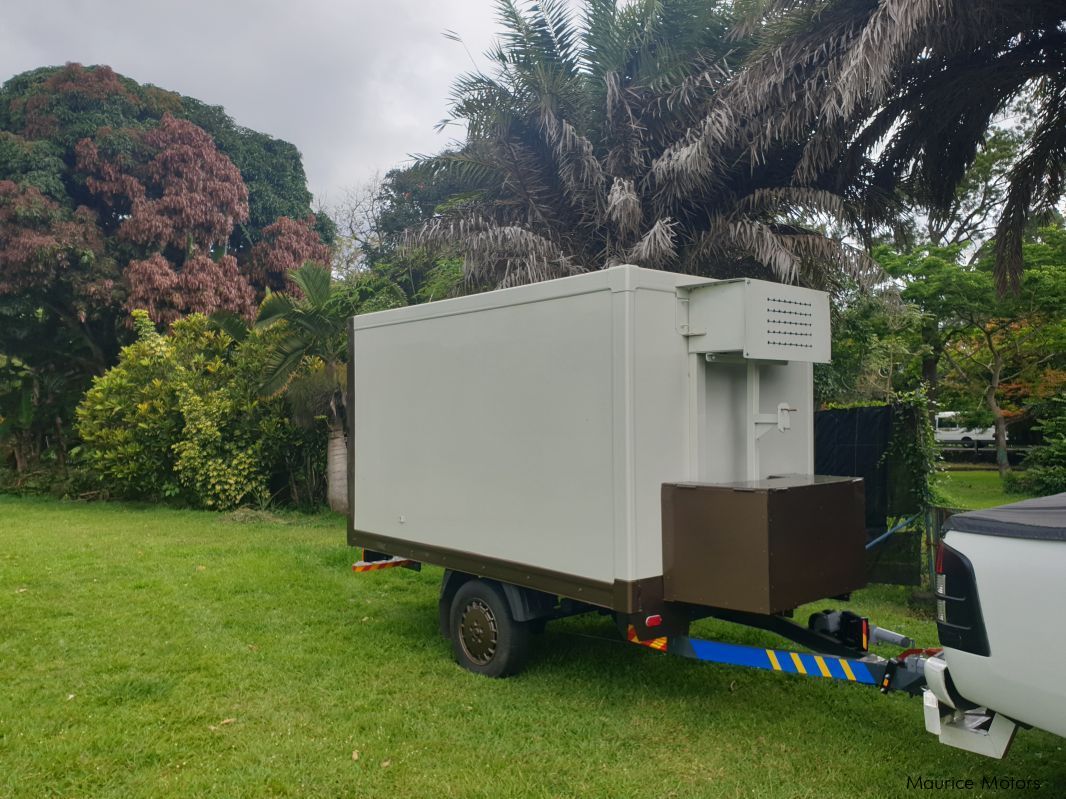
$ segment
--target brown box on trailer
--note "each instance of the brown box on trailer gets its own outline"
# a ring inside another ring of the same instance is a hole
[[[821,477],[787,477],[728,484],[673,483],[662,486],[664,592],[666,600],[764,614],[784,612],[805,603],[850,592],[866,585],[865,563],[864,494],[861,478]]]

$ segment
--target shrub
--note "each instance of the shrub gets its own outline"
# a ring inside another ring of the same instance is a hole
[[[172,499],[199,507],[229,509],[244,504],[266,504],[276,490],[287,488],[300,504],[310,504],[310,497],[290,489],[296,480],[285,472],[294,466],[294,456],[313,461],[313,443],[290,423],[283,399],[260,399],[257,388],[272,333],[249,332],[239,343],[198,314],[174,323],[167,335],[159,334],[144,312],[134,312],[138,340],[123,349],[118,364],[96,380],[77,410],[77,427],[83,441],[79,456],[102,490],[116,497],[153,500]]]
[[[1066,397],[1055,397],[1050,400],[1046,416],[1036,428],[1043,432],[1044,445],[1034,448],[1026,457],[1022,465],[1023,471],[1009,473],[1005,484],[1006,490],[1015,493],[1028,493],[1042,496],[1066,492]]]
[[[119,363],[94,381],[76,411],[77,430],[83,442],[80,453],[83,463],[109,493],[117,497],[155,499],[180,496],[181,486],[175,474],[173,446],[180,436],[183,425],[176,394],[179,380],[188,378],[189,367],[196,368],[193,364],[179,366],[179,342],[189,349],[189,339],[198,339],[201,348],[207,345],[206,331],[195,330],[196,320],[175,324],[171,337],[159,335],[143,310],[133,313],[139,338],[121,351]]]

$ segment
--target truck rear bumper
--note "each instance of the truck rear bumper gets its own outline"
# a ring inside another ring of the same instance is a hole
[[[1016,723],[1002,714],[983,708],[967,708],[953,687],[947,664],[941,657],[929,658],[925,665],[926,688],[923,692],[923,710],[926,730],[938,737],[941,743],[996,759],[1002,759],[1007,753],[1017,731]]]

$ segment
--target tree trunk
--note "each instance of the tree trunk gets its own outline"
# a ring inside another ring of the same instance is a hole
[[[922,331],[923,342],[929,349],[923,357],[921,366],[922,370],[922,377],[927,387],[927,394],[930,400],[931,412],[935,415],[939,381],[939,363],[943,350],[943,346],[937,328],[927,328]]]
[[[28,460],[21,443],[16,436],[12,444],[12,451],[14,455],[16,466],[16,474],[24,474],[28,469]]]
[[[994,416],[996,456],[996,461],[999,472],[1001,478],[1005,477],[1009,469],[1009,464],[1006,445],[1006,421],[1004,413],[997,400],[997,393],[1003,365],[1003,357],[997,351],[994,355],[991,370],[991,380],[985,391],[986,404]]]
[[[349,510],[347,468],[347,448],[345,434],[342,425],[330,426],[328,437],[327,448],[327,498],[331,510],[345,513]]]
[[[68,449],[66,439],[63,430],[63,426],[62,419],[57,415],[54,420],[56,435],[56,449],[57,463],[61,470],[66,471]]]

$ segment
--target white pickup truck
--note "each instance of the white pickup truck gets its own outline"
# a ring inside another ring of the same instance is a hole
[[[1066,737],[1066,683],[1060,674],[1066,651],[1062,629],[1066,607],[1066,493],[988,509],[957,514],[948,520],[937,557],[936,580],[937,622],[942,654],[926,661],[924,703],[926,728],[947,744],[1000,759],[1006,754],[1018,726],[1033,726]]]

